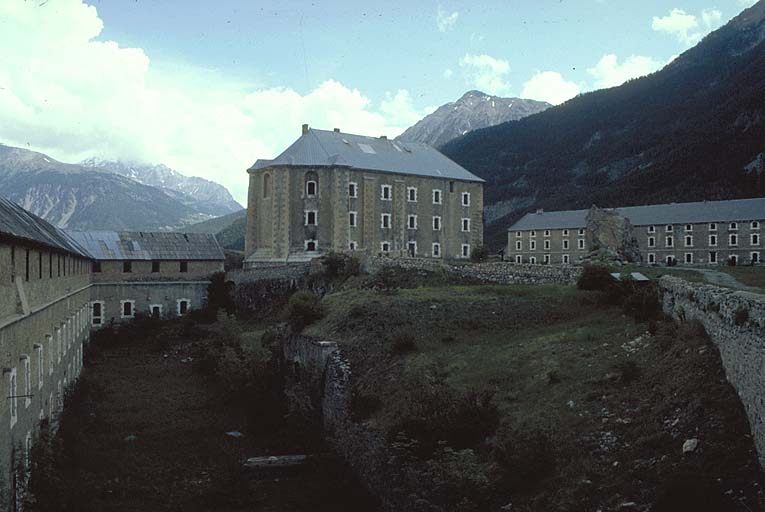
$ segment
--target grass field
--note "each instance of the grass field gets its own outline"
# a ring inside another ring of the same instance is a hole
[[[505,489],[496,502],[512,501],[517,511],[615,509],[623,502],[654,503],[657,510],[692,510],[693,502],[686,493],[701,496],[697,510],[711,503],[715,510],[747,510],[726,498],[725,492],[732,486],[742,493],[753,511],[764,504],[756,486],[741,483],[761,481],[744,412],[732,388],[725,381],[716,350],[701,332],[691,326],[678,329],[669,322],[650,326],[624,316],[619,306],[605,302],[601,294],[563,286],[442,286],[402,289],[387,293],[361,289],[347,290],[324,297],[325,318],[306,329],[307,334],[340,341],[353,363],[356,394],[370,405],[363,415],[366,424],[392,433],[421,411],[441,382],[456,393],[489,392],[500,413],[500,430],[514,432],[523,440],[546,439],[545,446],[555,446],[551,472],[526,480],[515,493]],[[703,457],[687,458],[680,453],[684,439],[702,437],[706,447]],[[484,462],[490,464],[497,440],[488,439],[472,447]],[[534,448],[520,464],[534,466],[545,454]],[[686,474],[694,474],[695,481],[688,484]]]

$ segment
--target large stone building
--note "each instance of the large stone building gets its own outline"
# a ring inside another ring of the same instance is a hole
[[[732,262],[739,264],[761,264],[763,254],[762,225],[765,220],[765,198],[663,204],[618,208],[611,211],[629,220],[643,263],[654,265],[665,264],[714,265]],[[540,210],[526,215],[509,228],[507,254],[510,260],[518,263],[557,264],[574,264],[586,257],[594,250],[591,229],[587,221],[589,210],[556,211],[550,212]]]
[[[181,316],[191,309],[200,307],[204,304],[211,274],[224,271],[224,253],[213,235],[196,233],[148,232],[126,232],[104,231],[82,232],[73,231],[68,233],[93,259],[92,269],[91,318],[94,327],[131,320],[138,314],[151,315],[162,318]]]
[[[138,313],[167,317],[178,316],[203,305],[211,274],[223,270],[224,254],[213,235],[173,233],[64,232],[7,200],[0,198],[0,373],[0,511],[18,510],[28,472],[30,449],[38,428],[44,421],[55,425],[67,386],[77,378],[82,368],[83,352],[92,327],[132,319]]]
[[[0,198],[0,370],[2,374],[0,387],[0,510],[17,510],[29,464],[29,455],[36,428],[43,421],[55,421],[62,406],[64,389],[79,375],[82,366],[83,346],[89,335],[90,276],[91,264],[89,255],[61,231],[5,199]]]
[[[468,258],[473,249],[483,243],[483,181],[428,145],[342,133],[337,129],[330,131],[310,129],[304,124],[301,137],[274,160],[258,160],[249,170],[249,192],[245,255],[248,266],[261,262],[282,262],[307,260],[332,251],[338,252],[355,251],[359,253],[440,258]]]

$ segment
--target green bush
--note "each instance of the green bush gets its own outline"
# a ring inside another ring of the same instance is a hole
[[[318,295],[307,291],[298,291],[291,296],[283,313],[283,318],[290,326],[293,332],[300,332],[307,326],[323,318],[324,314],[324,310]]]
[[[215,318],[221,309],[230,314],[235,313],[236,309],[233,297],[234,283],[225,281],[225,272],[217,272],[212,275],[210,284],[208,285],[206,309],[208,310],[208,314]]]
[[[326,276],[331,279],[336,278],[346,278],[360,274],[360,263],[358,259],[347,254],[332,252],[322,258],[321,262]]]
[[[622,289],[624,295],[622,299],[622,306],[624,313],[632,317],[638,322],[643,322],[655,320],[662,316],[662,309],[658,297],[658,292],[655,284],[640,284],[629,282],[623,284]]]
[[[489,256],[489,251],[487,247],[483,246],[477,246],[472,249],[470,256],[471,261],[476,262],[482,262],[487,260]]]
[[[590,265],[585,266],[577,282],[577,288],[583,290],[608,291],[616,284],[608,269],[601,266]]]
[[[415,352],[418,350],[415,339],[410,333],[404,332],[398,332],[391,337],[390,342],[390,350],[393,355],[403,355]]]

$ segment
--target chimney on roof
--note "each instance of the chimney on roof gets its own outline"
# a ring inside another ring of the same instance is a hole
[[[340,129],[339,128],[335,128],[332,130],[336,133],[340,133]]]
[[[544,213],[544,209],[540,209],[542,208],[536,210],[536,214],[542,214]]]
[[[379,138],[382,140],[387,140],[387,136],[385,135],[381,135]]]
[[[302,133],[303,135],[307,134],[309,129],[309,125],[307,124],[303,124],[302,127]]]

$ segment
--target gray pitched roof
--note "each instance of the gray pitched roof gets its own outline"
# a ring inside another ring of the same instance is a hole
[[[86,257],[91,256],[62,230],[57,228],[45,220],[27,211],[12,201],[0,197],[0,235],[14,238],[66,252]]]
[[[432,147],[421,143],[404,142],[332,131],[310,129],[273,160],[257,160],[251,169],[257,170],[273,166],[286,165],[322,167],[344,166],[352,168],[478,182],[483,181]]]
[[[70,231],[69,234],[97,260],[224,260],[224,254],[214,235],[198,233],[151,232],[79,231]]]
[[[765,219],[765,198],[755,198],[720,201],[711,201],[663,204],[615,208],[618,213],[628,218],[632,224],[637,226],[650,225],[745,221]],[[586,218],[588,210],[570,210],[535,213],[528,213],[508,229],[512,231],[539,229],[574,229],[586,227]]]

